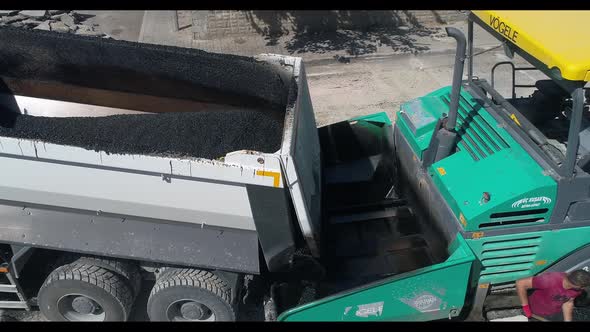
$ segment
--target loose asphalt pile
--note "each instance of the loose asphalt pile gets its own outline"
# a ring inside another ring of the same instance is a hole
[[[1,81],[3,77],[22,80],[47,81],[99,89],[110,90],[236,106],[250,110],[226,111],[213,110],[190,113],[176,113],[172,109],[160,114],[122,115],[103,117],[83,117],[61,118],[19,116],[0,110],[0,136],[16,137],[80,147],[110,153],[200,157],[211,159],[219,158],[229,152],[244,149],[272,153],[280,148],[285,110],[289,102],[293,104],[296,93],[295,85],[272,65],[248,57],[210,53],[199,50],[131,42],[42,31],[0,27],[0,92],[10,93],[10,89]]]
[[[233,111],[165,113],[153,114],[129,114],[98,117],[70,117],[64,118],[32,116],[0,111],[0,136],[29,139],[57,144],[81,147],[92,150],[115,154],[135,154],[174,157],[196,157],[214,159],[224,156],[230,152],[244,149],[270,153],[274,153],[280,149],[283,126],[281,122],[263,112],[251,111]]]
[[[259,107],[283,110],[287,103],[289,79],[283,77],[277,68],[270,64],[248,57],[204,52],[200,50],[91,37],[45,31],[0,27],[0,77],[56,82],[91,88],[120,91],[154,96],[212,102],[240,106]]]
[[[9,26],[17,28],[42,30],[66,33],[73,33],[81,35],[109,38],[112,38],[101,31],[97,24],[84,24],[86,17],[71,10],[0,10],[0,26]]]

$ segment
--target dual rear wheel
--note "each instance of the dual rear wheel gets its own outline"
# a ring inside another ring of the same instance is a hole
[[[151,292],[148,302],[148,314],[151,321],[235,321],[235,313],[231,301],[231,288],[227,286],[225,282],[212,272],[192,269],[168,269],[163,272],[158,279]]]
[[[95,265],[73,263],[61,266],[53,271],[45,281],[38,294],[38,304],[41,312],[51,321],[124,321],[128,319],[135,296],[128,280],[115,272]]]
[[[134,265],[99,259],[84,257],[71,263],[58,267],[47,277],[38,294],[38,304],[41,312],[51,321],[125,321],[129,319],[133,305],[140,290],[140,272]],[[212,272],[193,269],[168,268],[161,273],[151,291],[147,305],[147,311],[150,321],[232,321],[236,318],[231,299],[231,288],[220,278]]]

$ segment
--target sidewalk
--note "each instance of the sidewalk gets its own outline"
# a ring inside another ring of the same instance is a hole
[[[175,31],[174,15],[176,15],[176,11],[153,11],[147,10],[144,14],[138,40],[139,42],[173,46],[191,48],[192,34],[190,33],[190,29]]]
[[[342,30],[315,35],[290,33],[279,37],[272,40],[262,35],[250,35],[242,37],[221,38],[208,40],[193,40],[190,28],[175,32],[173,20],[174,11],[146,11],[144,17],[139,40],[141,42],[196,48],[211,52],[251,56],[263,53],[285,54],[303,57],[308,64],[338,59],[346,61],[362,58],[384,57],[401,54],[448,53],[454,52],[456,45],[455,40],[446,36],[443,25],[436,25],[416,28],[410,27],[404,29],[369,32]],[[480,28],[476,26],[474,35],[476,51],[499,45],[498,41]],[[467,33],[467,21],[462,21],[450,25]]]
[[[325,37],[348,38],[343,41],[326,40],[323,47],[315,47],[320,43],[300,41],[296,37],[287,35],[282,37],[272,46],[264,36],[258,36],[209,40],[193,40],[191,47],[211,52],[224,53],[249,56],[265,53],[285,54],[303,57],[308,64],[318,63],[327,60],[333,61],[337,57],[343,57],[351,59],[358,58],[369,58],[386,57],[403,54],[455,53],[456,42],[453,38],[447,37],[444,28],[447,26],[437,25],[425,27],[433,32],[425,33],[419,30],[416,34],[411,30],[407,32],[400,31],[399,35],[392,33],[386,33],[364,34],[360,32],[348,31],[333,33],[327,33]],[[487,49],[499,45],[499,41],[479,27],[474,28],[474,51]],[[467,34],[467,21],[454,23],[448,26],[457,28]],[[292,46],[297,43],[304,44],[300,47]]]

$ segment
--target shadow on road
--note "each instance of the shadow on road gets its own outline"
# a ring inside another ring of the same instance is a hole
[[[405,11],[260,11],[245,11],[249,21],[255,31],[266,38],[268,46],[276,45],[282,41],[289,52],[294,53],[310,52],[315,53],[324,53],[334,51],[342,51],[351,56],[357,56],[376,52],[379,47],[391,47],[394,51],[414,53],[430,50],[428,46],[418,43],[417,37],[431,36],[440,33],[440,29],[423,26],[410,12]],[[441,18],[433,10],[436,20],[442,22]]]

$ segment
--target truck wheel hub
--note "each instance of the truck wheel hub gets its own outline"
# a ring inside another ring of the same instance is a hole
[[[182,305],[180,310],[183,318],[190,320],[200,320],[204,318],[210,314],[210,310],[201,304],[194,302],[187,302]]]
[[[82,296],[79,296],[72,300],[72,309],[78,313],[83,314],[90,314],[96,311],[97,307],[97,305],[90,299],[86,297]]]

